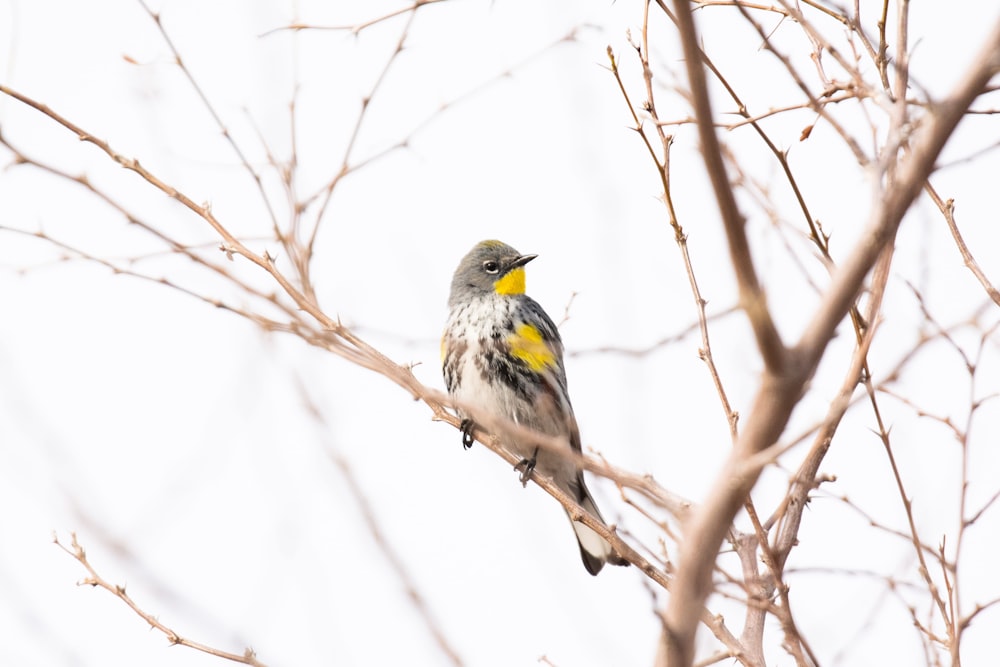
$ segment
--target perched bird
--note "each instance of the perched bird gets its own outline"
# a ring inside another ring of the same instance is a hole
[[[449,300],[449,314],[441,344],[443,372],[448,392],[458,403],[475,406],[488,415],[496,415],[549,436],[565,439],[574,452],[581,452],[580,435],[568,394],[561,339],[555,324],[538,303],[525,294],[525,265],[537,255],[524,255],[502,242],[491,240],[480,242],[462,259],[454,275]],[[497,434],[505,448],[524,458],[515,469],[521,471],[521,483],[526,484],[535,470],[546,476],[596,518],[603,520],[584,482],[581,468],[569,458],[501,433]],[[609,542],[583,523],[572,522],[585,568],[595,576],[606,562],[621,566],[629,564],[614,552]],[[459,409],[459,416],[463,418],[463,446],[471,447],[472,419]]]

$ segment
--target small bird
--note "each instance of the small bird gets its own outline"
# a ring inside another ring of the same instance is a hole
[[[574,452],[581,452],[581,439],[567,391],[562,342],[556,325],[537,302],[525,294],[525,265],[538,255],[524,255],[500,241],[489,240],[478,243],[461,261],[453,277],[448,305],[450,310],[441,344],[443,372],[448,392],[457,402],[478,407],[487,414],[496,415],[544,434],[565,439]],[[521,471],[520,480],[525,486],[535,470],[552,479],[557,486],[603,523],[603,519],[584,483],[582,471],[575,462],[554,452],[501,435],[502,445],[523,459],[515,469]],[[629,565],[612,550],[610,543],[582,522],[572,521],[585,567],[594,576],[607,563]],[[472,444],[472,420],[459,409],[462,420],[462,443],[467,450]]]

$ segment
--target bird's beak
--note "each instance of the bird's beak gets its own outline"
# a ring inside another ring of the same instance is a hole
[[[511,263],[510,268],[524,267],[523,266],[538,256],[537,254],[532,254],[530,255],[522,255],[518,257]]]

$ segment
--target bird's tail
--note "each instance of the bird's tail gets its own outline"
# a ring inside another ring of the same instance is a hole
[[[608,541],[592,529],[581,522],[571,520],[577,538],[583,562],[588,572],[592,575],[597,575],[606,563],[626,566],[630,564],[616,554]],[[578,503],[586,510],[604,523],[602,516],[584,483],[581,475],[578,481]]]

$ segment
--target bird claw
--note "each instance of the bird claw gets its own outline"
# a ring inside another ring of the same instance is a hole
[[[514,471],[522,471],[519,480],[524,488],[531,478],[537,462],[535,455],[531,459],[523,458],[518,464],[514,466]]]
[[[468,450],[472,445],[474,441],[474,438],[471,432],[475,425],[471,419],[466,418],[461,421],[460,428],[462,435],[462,444],[464,449]]]

